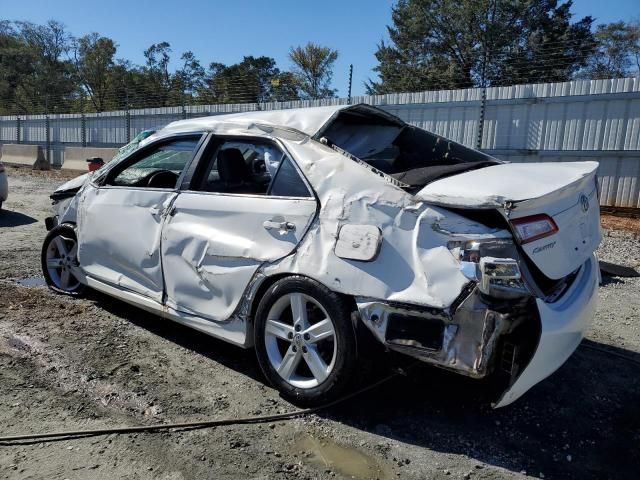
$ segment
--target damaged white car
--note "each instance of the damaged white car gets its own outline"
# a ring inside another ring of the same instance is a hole
[[[342,393],[354,376],[360,336],[366,332],[384,347],[470,377],[494,379],[503,387],[493,405],[506,406],[563,364],[579,344],[595,311],[599,271],[594,253],[601,239],[595,162],[509,164],[416,127],[372,106],[356,105],[222,115],[174,122],[142,141],[138,149],[94,173],[65,184],[53,194],[55,215],[46,221],[50,231],[42,248],[42,267],[49,286],[60,293],[77,294],[87,286],[241,347],[255,348],[263,373],[285,396],[307,404],[326,402]]]

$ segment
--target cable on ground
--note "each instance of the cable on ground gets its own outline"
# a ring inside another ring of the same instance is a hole
[[[373,389],[403,374],[402,372],[395,372],[376,382],[333,401],[321,406],[279,414],[268,415],[230,419],[222,419],[154,425],[107,428],[86,430],[75,430],[4,436],[0,437],[0,443],[7,443],[30,440],[55,441],[111,434],[121,434],[139,432],[151,432],[174,429],[198,429],[222,426],[250,424],[264,423],[291,419],[312,414],[327,409]]]

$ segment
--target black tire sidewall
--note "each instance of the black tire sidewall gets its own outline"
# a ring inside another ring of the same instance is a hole
[[[55,227],[50,231],[48,233],[43,242],[41,253],[41,266],[44,278],[48,287],[55,292],[71,296],[77,296],[83,293],[86,287],[86,286],[81,283],[78,288],[72,291],[63,290],[57,287],[51,278],[48,271],[46,258],[46,254],[48,247],[52,240],[58,236],[62,236],[73,239],[78,242],[75,230],[71,225],[64,224]]]
[[[350,312],[343,298],[317,282],[302,276],[295,276],[282,279],[273,284],[265,293],[260,302],[255,316],[254,329],[255,348],[259,364],[264,374],[273,386],[277,388],[285,398],[300,405],[317,405],[335,400],[347,387],[352,378],[356,364],[356,346],[355,335],[350,320]],[[278,374],[272,366],[267,354],[264,334],[267,315],[274,303],[281,297],[290,293],[302,293],[315,299],[326,311],[332,320],[336,337],[337,349],[336,362],[328,378],[316,387],[305,389],[292,386]]]

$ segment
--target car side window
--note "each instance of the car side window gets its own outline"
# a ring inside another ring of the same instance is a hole
[[[291,159],[285,157],[282,162],[271,185],[269,194],[273,196],[300,197],[311,197],[311,193],[297,171]]]
[[[119,186],[157,188],[175,188],[182,172],[194,155],[200,136],[177,139],[161,144],[147,151],[139,158],[129,165],[119,171],[117,170],[107,178],[106,185]]]
[[[192,189],[199,191],[238,194],[265,195],[309,198],[313,196],[296,169],[292,161],[281,149],[270,141],[257,140],[227,140],[220,143],[207,154],[203,156],[203,166],[202,173],[196,175],[196,179],[192,183]]]

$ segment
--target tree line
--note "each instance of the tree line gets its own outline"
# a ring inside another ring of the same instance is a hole
[[[571,1],[547,0],[397,0],[392,9],[392,23],[387,27],[389,40],[380,43],[375,54],[378,63],[374,70],[378,78],[365,82],[368,94],[564,81],[579,78],[604,78],[623,77],[640,72],[640,24],[636,21],[622,21],[595,26],[593,17],[573,18]],[[171,69],[173,52],[168,42],[153,44],[144,51],[145,64],[139,66],[117,56],[117,43],[112,39],[93,32],[76,39],[61,22],[52,20],[43,25],[20,21],[0,20],[0,114],[59,113],[202,104],[267,102],[335,97],[336,92],[331,83],[338,50],[312,43],[289,49],[290,70],[282,70],[271,57],[245,56],[240,62],[230,65],[214,62],[204,66],[191,50],[180,54],[177,69]]]
[[[116,57],[117,45],[113,39],[92,33],[75,39],[61,22],[52,20],[43,25],[20,21],[6,21],[0,21],[0,114],[10,114],[98,112],[134,108],[226,103],[249,103],[333,97],[337,91],[331,87],[333,67],[339,53],[331,48],[311,43],[291,48],[288,54],[294,67],[289,71],[280,70],[273,58],[246,56],[238,63],[231,65],[213,62],[205,68],[191,50],[180,54],[178,68],[172,71],[170,67],[172,50],[168,42],[153,44],[144,51],[145,65],[136,65],[128,60]]]

